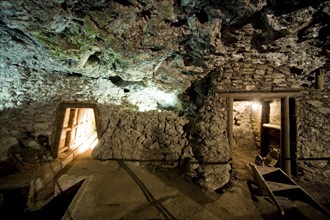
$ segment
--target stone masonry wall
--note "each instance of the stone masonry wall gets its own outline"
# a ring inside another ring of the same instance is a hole
[[[220,74],[216,77],[216,85],[215,89],[219,92],[232,92],[237,91],[241,92],[248,91],[277,91],[293,89],[299,89],[299,83],[290,72],[289,69],[281,69],[272,67],[266,64],[258,64],[246,62],[242,61],[243,62],[229,62],[222,66],[220,70]]]
[[[199,115],[193,128],[190,135],[190,141],[193,146],[193,153],[198,162],[199,166],[192,167],[196,172],[189,171],[199,177],[198,183],[207,189],[214,190],[221,188],[230,180],[230,167],[229,162],[231,158],[231,150],[228,144],[227,119],[226,100],[220,98],[218,94],[213,93],[209,95],[204,105],[200,110]],[[196,176],[192,176],[193,179]]]
[[[228,139],[228,120],[233,120],[228,118],[228,106],[226,98],[221,97],[221,92],[277,91],[300,88],[298,83],[290,73],[284,70],[274,68],[266,64],[247,63],[248,62],[229,62],[220,67],[218,72],[212,74],[211,88],[209,88],[209,94],[203,106],[200,110],[193,129],[192,129],[190,142],[192,143],[194,156],[198,161],[199,166],[194,167],[199,177],[199,184],[209,189],[214,190],[224,186],[230,180],[230,159],[232,157]]]
[[[229,92],[244,92],[287,91],[299,89],[301,91],[302,97],[296,99],[296,103],[297,113],[296,117],[297,123],[297,157],[307,159],[320,158],[320,160],[308,160],[299,162],[300,166],[306,164],[314,166],[316,169],[313,170],[307,169],[311,172],[304,172],[305,175],[315,176],[316,175],[323,177],[329,178],[329,166],[326,158],[329,158],[330,153],[329,150],[330,113],[329,102],[329,79],[325,78],[323,90],[314,89],[316,82],[311,82],[304,78],[291,73],[289,69],[277,69],[264,64],[257,64],[240,62],[226,63],[220,70],[219,74],[215,75],[213,81],[214,85],[213,87],[214,93]],[[220,94],[218,102],[224,102]]]
[[[40,71],[31,71],[19,68],[15,68],[0,75],[1,86],[0,105],[0,109],[1,113],[0,117],[1,127],[8,129],[12,136],[17,137],[25,131],[31,131],[36,135],[43,134],[49,136],[53,133],[52,128],[54,124],[56,116],[56,111],[59,104],[64,101],[97,103],[101,104],[106,102],[110,103],[114,103],[118,102],[112,89],[112,83],[108,80],[99,79],[95,80],[88,78],[76,76],[69,76],[58,74],[53,74]]]
[[[103,106],[100,110],[102,117],[107,124],[102,126],[106,128],[99,142],[99,144],[94,150],[93,155],[97,158],[102,160],[109,159],[120,159],[138,161],[152,162],[157,165],[164,164],[178,166],[178,161],[184,149],[188,143],[184,132],[183,127],[188,121],[184,118],[180,117],[176,114],[171,112],[160,112],[156,111],[140,112],[135,112],[130,109],[109,106],[105,107]]]
[[[305,179],[309,179],[315,181],[322,181],[330,179],[330,166],[329,162],[330,152],[330,104],[329,100],[330,88],[329,78],[325,78],[324,90],[320,90],[312,88],[307,89],[303,92],[303,96],[298,101],[298,113],[299,117],[297,122],[298,126],[298,151],[297,153],[298,161],[299,170]]]
[[[100,113],[99,119],[102,126],[101,134],[104,134],[102,140],[109,149],[104,150],[105,155],[99,157],[103,159],[120,159],[170,161],[177,161],[181,153],[182,148],[186,146],[186,140],[184,136],[183,127],[186,122],[184,118],[179,118],[176,113],[154,111],[143,113],[134,111],[134,106],[125,107],[123,104],[121,108],[112,106],[122,102],[117,97],[118,93],[123,92],[113,86],[111,80],[86,78],[75,75],[65,75],[48,73],[41,71],[34,71],[18,68],[13,68],[12,71],[7,71],[0,75],[1,87],[0,103],[1,147],[1,163],[8,159],[8,150],[12,147],[7,145],[15,145],[25,137],[27,132],[35,138],[43,134],[50,141],[53,135],[57,109],[60,103],[65,102],[96,103]]]

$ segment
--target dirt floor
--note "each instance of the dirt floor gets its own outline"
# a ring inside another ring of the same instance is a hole
[[[87,154],[76,160],[66,174],[68,178],[85,176],[86,180],[74,199],[65,215],[64,219],[199,219],[290,219],[294,218],[305,219],[327,219],[323,214],[302,202],[287,202],[284,208],[286,213],[283,217],[269,198],[252,196],[247,183],[251,179],[252,173],[248,163],[254,160],[256,151],[249,149],[237,151],[233,149],[233,165],[232,181],[220,192],[210,192],[202,189],[198,186],[190,183],[181,178],[176,170],[156,169],[141,165],[137,162],[97,161]]]
[[[241,149],[233,148],[233,168],[232,179],[228,185],[218,192],[210,192],[202,189],[197,185],[188,182],[181,178],[176,170],[158,169],[148,166],[141,166],[139,162],[117,161],[101,161],[93,159],[90,152],[81,155],[68,166],[56,182],[56,192],[58,196],[42,209],[32,213],[27,213],[17,219],[75,219],[79,220],[90,219],[185,219],[191,220],[232,219],[327,219],[322,213],[301,202],[287,202],[285,209],[286,213],[283,217],[268,197],[252,196],[247,183],[251,179],[252,173],[248,163],[254,160],[256,152],[251,149]],[[318,195],[318,199],[324,197],[324,188],[313,187],[305,190],[313,189],[313,195]],[[7,219],[13,219],[14,214]],[[67,195],[63,200],[63,195]]]

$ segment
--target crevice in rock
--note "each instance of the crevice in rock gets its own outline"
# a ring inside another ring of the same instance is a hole
[[[191,86],[188,88],[182,96],[183,104],[183,110],[184,108],[183,114],[189,116],[196,116],[196,115],[198,111],[204,104],[208,95],[209,95],[212,90],[212,78],[215,73],[219,73],[219,68],[216,68],[211,71],[203,78],[200,80],[192,82]]]
[[[184,56],[184,64],[187,66],[193,65],[202,67],[207,68],[207,65],[205,64],[203,56],[208,55],[213,51],[213,47],[210,44],[210,37],[208,33],[204,30],[202,29],[198,29],[195,33],[184,37],[181,39],[180,44],[184,46],[186,53]]]
[[[295,67],[291,67],[290,70],[290,71],[292,74],[300,76],[302,74],[303,70]]]
[[[132,2],[134,1],[128,0],[113,0],[116,2],[121,5],[125,6],[129,6],[136,5]]]
[[[41,51],[42,51],[42,47],[38,42],[28,35],[23,31],[19,29],[15,28],[10,28],[7,24],[0,20],[0,28],[4,30],[6,32],[16,41],[23,42],[28,45],[31,44],[35,46]]]
[[[71,77],[80,77],[84,76],[80,73],[74,73],[70,72],[72,73],[67,73],[66,76]]]
[[[103,8],[107,7],[107,1],[95,1],[83,0],[81,1],[77,1],[72,3],[71,5],[66,3],[66,8],[69,8],[69,11],[73,12],[77,17],[82,18],[90,13],[90,11],[98,10],[102,10]]]
[[[91,20],[98,29],[103,31],[107,33],[108,34],[112,34],[110,33],[109,32],[109,31],[101,26],[93,17],[94,16],[89,15],[90,20]]]
[[[203,8],[200,12],[196,13],[196,16],[200,23],[203,24],[207,22],[208,22],[209,18],[208,20],[208,15]]]
[[[140,88],[146,87],[145,83],[141,81],[127,81],[123,80],[120,76],[116,75],[115,76],[111,76],[108,78],[112,83],[121,88],[126,89],[126,92],[128,92],[131,90],[128,88],[124,88],[127,87],[142,87]]]
[[[100,54],[101,56],[101,52],[95,52],[94,54],[90,55],[85,64],[85,67],[87,63],[88,64],[99,63],[101,61],[99,57]]]
[[[280,1],[274,0],[268,0],[268,7],[274,14],[274,15],[278,16],[300,10],[304,8],[310,7],[316,7],[321,4],[320,3],[328,1],[326,0],[293,0],[295,1],[289,0]]]
[[[142,10],[139,14],[139,16],[144,17],[146,19],[150,19],[151,18],[151,14],[150,10]]]
[[[188,25],[187,19],[182,19],[180,20],[176,21],[178,22],[171,22],[170,26],[173,27],[180,27],[186,25]]]
[[[107,133],[108,130],[111,123],[111,121],[109,118],[107,121],[106,128],[105,126],[104,130],[102,134],[101,133],[99,139],[101,139],[105,133]]]

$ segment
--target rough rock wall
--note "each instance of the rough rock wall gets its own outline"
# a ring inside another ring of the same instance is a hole
[[[65,101],[89,102],[104,103],[118,103],[118,98],[115,94],[121,91],[116,90],[112,90],[112,82],[100,79],[94,80],[90,78],[47,73],[43,71],[32,71],[28,69],[20,68],[15,68],[0,75],[1,83],[2,81],[0,100],[0,108],[3,109],[0,116],[3,127],[8,129],[11,134],[16,136],[25,131],[31,131],[37,135],[42,134],[50,136],[52,133],[52,128],[55,120],[56,112],[59,103]],[[7,121],[11,123],[4,123]]]
[[[44,134],[50,141],[54,132],[54,126],[56,122],[56,112],[61,102],[97,103],[100,114],[99,119],[102,126],[100,145],[94,154],[97,157],[101,159],[122,159],[148,161],[153,161],[160,166],[162,162],[176,166],[187,144],[183,127],[187,122],[186,118],[179,117],[177,113],[171,112],[160,112],[156,111],[138,112],[134,106],[128,104],[115,107],[120,101],[118,95],[122,90],[114,89],[112,82],[108,80],[94,79],[78,76],[70,76],[59,74],[52,74],[41,71],[32,71],[19,67],[13,69],[14,71],[0,75],[1,82],[3,82],[1,100],[1,109],[6,109],[1,112],[0,119],[1,128],[5,130],[1,136],[1,142],[6,141],[5,146],[1,145],[1,158],[6,161],[10,147],[18,144],[18,140],[21,141],[28,132],[35,137]]]
[[[328,75],[329,48],[330,42],[329,33],[330,2],[326,0],[301,0],[273,1],[237,0],[233,1],[197,0],[176,1],[172,0],[156,1],[86,1],[56,0],[51,1],[35,0],[8,0],[0,2],[0,54],[1,98],[1,123],[12,133],[33,128],[35,132],[50,134],[50,130],[55,109],[51,107],[62,101],[91,101],[100,104],[123,104],[128,100],[136,105],[145,101],[146,93],[142,90],[153,85],[167,91],[177,89],[179,94],[212,72],[218,72],[215,76],[210,96],[197,106],[191,105],[187,111],[197,112],[195,124],[201,133],[196,132],[194,139],[205,138],[204,143],[191,144],[197,155],[190,160],[216,161],[217,151],[226,150],[227,138],[222,132],[227,121],[225,99],[217,96],[217,92],[234,91],[273,91],[291,89],[300,89],[306,92],[302,98],[296,101],[301,105],[298,121],[298,135],[303,141],[298,142],[298,148],[307,155],[328,155],[327,151],[329,123],[328,102],[329,89],[319,93],[310,88],[314,80],[313,71],[323,67]],[[215,173],[198,163],[190,166],[192,176],[204,178],[204,182],[208,182],[206,173]],[[208,106],[220,107],[221,112],[214,113],[215,110],[204,110]],[[26,77],[25,72],[29,74],[33,72],[43,75],[40,79],[33,75]],[[209,114],[217,116],[216,122],[210,121]],[[15,118],[19,125],[9,124],[10,119]],[[211,132],[209,124],[221,127]],[[220,155],[221,160],[226,161],[228,154]],[[153,105],[158,103],[151,97],[147,101],[153,100]],[[215,134],[220,134],[221,139],[215,138]],[[207,149],[208,143],[215,148]],[[52,79],[53,83],[47,82],[48,77]],[[314,100],[322,102],[322,106],[318,108],[319,103]],[[38,126],[34,125],[34,120],[38,121]],[[46,108],[47,113],[38,107]],[[90,84],[89,89],[83,87]],[[225,171],[226,179],[229,172]],[[324,127],[318,126],[324,122]],[[40,122],[39,118],[46,118]],[[201,167],[197,174],[197,167]],[[215,139],[220,145],[214,143]]]
[[[96,78],[118,76],[127,81],[154,83],[166,90],[178,89],[182,92],[190,86],[189,82],[204,76],[208,71],[223,65],[232,59],[251,62],[255,61],[262,64],[267,60],[272,66],[293,68],[301,73],[301,77],[309,76],[310,72],[325,65],[327,61],[329,41],[328,34],[329,0],[308,0],[268,1],[240,0],[230,1],[200,0],[178,1],[173,0],[155,1],[76,1],[62,0],[44,1],[8,0],[1,2],[1,16],[0,31],[5,47],[0,49],[4,61],[35,69],[76,73]]]
[[[269,65],[244,61],[236,62],[229,62],[209,73],[210,82],[208,90],[205,94],[206,98],[199,111],[190,134],[190,141],[194,155],[201,167],[207,167],[211,164],[217,164],[212,166],[219,167],[214,169],[205,169],[200,172],[194,167],[197,173],[200,178],[199,183],[209,189],[217,189],[223,186],[229,181],[230,175],[230,169],[231,150],[229,146],[228,135],[228,120],[233,120],[228,118],[228,104],[227,99],[221,96],[221,92],[248,92],[253,91],[255,92],[295,90],[299,88],[299,81],[292,76],[288,69],[281,69],[275,68]]]
[[[1,87],[0,104],[1,111],[0,115],[1,135],[0,133],[1,163],[5,169],[1,171],[6,172],[12,170],[13,166],[20,170],[27,168],[36,163],[46,161],[49,159],[47,154],[51,151],[50,147],[56,121],[56,112],[61,102],[92,102],[100,104],[106,102],[111,103],[115,103],[119,100],[112,89],[112,83],[107,80],[95,79],[88,78],[73,75],[69,76],[62,74],[51,73],[43,71],[38,71],[16,66],[10,66],[10,68],[6,67],[4,72],[0,74]],[[11,164],[6,165],[6,161]]]

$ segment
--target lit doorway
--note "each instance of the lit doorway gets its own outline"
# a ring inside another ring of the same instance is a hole
[[[301,96],[300,92],[296,91],[280,91],[278,92],[269,92],[261,93],[263,92],[231,93],[221,93],[222,98],[227,98],[228,106],[228,136],[230,149],[233,151],[234,141],[234,103],[238,101],[257,101],[262,104],[261,123],[260,140],[261,150],[265,150],[262,146],[268,146],[270,144],[264,145],[262,142],[263,132],[270,129],[275,129],[277,133],[279,132],[280,138],[276,138],[280,140],[280,168],[290,176],[291,174],[296,175],[297,173],[297,136],[296,113],[297,111],[295,97]],[[280,125],[273,125],[263,118],[270,118],[270,104],[275,99],[279,100],[280,111]],[[265,109],[265,106],[268,106],[268,113]],[[262,154],[266,154],[266,152],[259,152]],[[265,127],[265,129],[261,128]]]
[[[233,160],[242,160],[246,163],[254,161],[255,157],[259,154],[260,144],[260,128],[261,108],[260,104],[256,102],[248,101],[234,101],[233,106],[233,147],[232,145]]]
[[[54,158],[62,159],[67,157],[68,155],[72,155],[74,157],[88,150],[93,148],[97,144],[99,136],[98,135],[99,127],[97,109],[95,105],[91,104],[69,103],[65,103],[60,105],[57,115],[57,121],[55,129],[53,141],[52,154]]]
[[[257,156],[260,155],[264,157],[271,151],[280,153],[280,144],[281,110],[281,106],[280,99],[266,99],[268,100],[248,101],[234,101],[233,106],[233,143],[232,147],[233,159],[234,164],[238,164],[243,163],[243,166],[250,162],[254,163]],[[272,162],[274,166],[277,161],[275,157]]]

